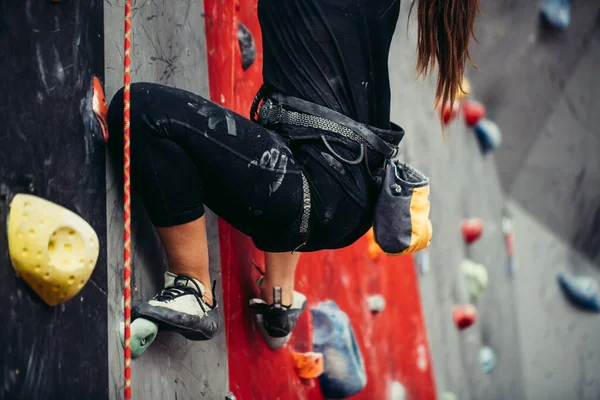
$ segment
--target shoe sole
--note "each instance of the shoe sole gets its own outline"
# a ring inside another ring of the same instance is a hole
[[[164,317],[156,313],[154,313],[150,310],[146,310],[142,312],[137,312],[136,318],[144,318],[157,324],[160,332],[172,332],[177,333],[192,341],[206,341],[212,339],[219,328],[207,332],[196,330],[192,330],[186,327],[171,323],[164,319]],[[212,317],[204,317],[208,319]]]

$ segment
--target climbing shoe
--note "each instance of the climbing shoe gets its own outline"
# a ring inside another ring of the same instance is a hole
[[[203,299],[206,288],[197,280],[183,275],[176,275],[170,272],[165,272],[165,288],[150,300],[134,307],[132,311],[132,319],[144,318],[157,323],[160,331],[175,331],[190,340],[208,340],[212,338],[218,329],[216,303],[214,299],[214,282],[213,286],[213,305],[209,306]]]
[[[250,299],[250,306],[255,313],[257,323],[261,334],[266,343],[271,350],[276,350],[281,348],[289,341],[293,329],[296,325],[298,319],[304,310],[306,305],[306,297],[301,293],[294,291],[293,302],[289,305],[282,305],[282,294],[281,287],[273,287],[273,303],[269,304],[259,298]],[[257,283],[260,289],[263,277],[258,279]]]

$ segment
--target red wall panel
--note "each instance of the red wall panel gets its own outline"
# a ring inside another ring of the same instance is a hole
[[[297,289],[307,295],[310,307],[323,300],[332,299],[350,316],[367,367],[368,385],[355,399],[388,399],[391,382],[397,379],[407,389],[408,399],[435,399],[435,387],[415,268],[411,257],[394,258],[383,255],[373,261],[367,250],[367,242],[364,238],[346,249],[302,254],[296,279]],[[248,299],[256,295],[255,281],[257,276],[250,261],[262,265],[263,257],[249,239],[221,220],[219,226],[225,313],[229,359],[229,379],[231,391],[241,400],[276,399],[323,399],[317,380],[302,381],[295,375],[289,350],[311,351],[311,318],[308,310],[301,318],[288,347],[276,352],[270,351],[261,339],[248,306]],[[256,11],[256,0],[205,0],[209,72],[212,100],[247,117],[252,100],[262,81],[262,53],[261,34]],[[257,60],[246,72],[242,71],[237,35],[238,19],[252,32],[257,46]],[[371,294],[382,294],[386,300],[386,309],[375,316],[369,311],[366,300]]]

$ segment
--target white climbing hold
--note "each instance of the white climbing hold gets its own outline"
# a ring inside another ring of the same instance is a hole
[[[397,381],[393,381],[390,388],[390,394],[389,399],[392,400],[406,400],[406,391],[404,387],[401,383]]]
[[[483,346],[480,350],[479,356],[483,371],[487,374],[490,374],[496,366],[496,357],[494,352],[492,348],[488,346]]]
[[[368,297],[367,300],[369,308],[371,312],[376,313],[382,312],[385,308],[386,302],[385,303],[385,298],[381,295],[377,294],[379,295],[373,295]]]
[[[464,259],[461,263],[461,269],[466,281],[468,291],[472,301],[477,301],[488,285],[489,279],[486,267],[482,264],[476,263],[468,259]]]

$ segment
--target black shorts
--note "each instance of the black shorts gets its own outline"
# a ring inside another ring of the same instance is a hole
[[[315,129],[283,126],[273,131],[199,96],[186,91],[152,83],[133,83],[131,87],[131,170],[133,188],[141,197],[154,225],[162,228],[190,222],[204,215],[204,204],[238,230],[250,236],[259,250],[274,252],[293,251],[311,251],[344,247],[359,239],[371,226],[377,190],[363,163],[356,165],[342,163],[332,156],[320,137],[325,133]],[[114,97],[109,108],[108,121],[110,132],[109,147],[117,161],[122,159],[123,139],[123,94],[121,89]],[[326,132],[335,151],[346,158],[353,159],[358,153],[358,144]],[[384,163],[378,154],[369,152],[369,165],[376,169]]]

